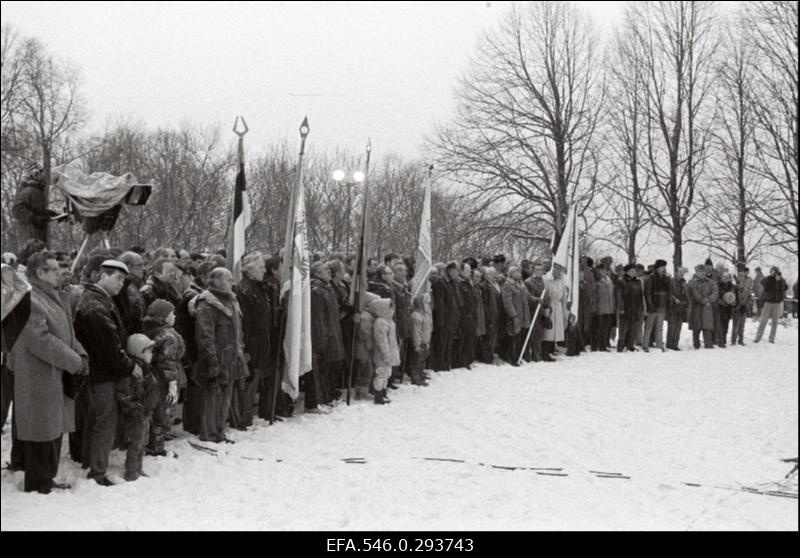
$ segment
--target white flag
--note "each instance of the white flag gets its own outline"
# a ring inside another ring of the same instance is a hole
[[[412,291],[411,298],[412,302],[417,297],[420,292],[425,293],[430,293],[430,283],[428,279],[432,266],[431,227],[431,180],[429,176],[427,182],[425,192],[419,233],[418,248],[415,261],[415,271],[412,281]]]

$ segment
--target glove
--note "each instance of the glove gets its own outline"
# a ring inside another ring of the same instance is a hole
[[[551,319],[547,316],[542,317],[542,325],[544,329],[548,329],[548,330],[553,328],[553,323]]]
[[[166,399],[167,404],[171,406],[177,403],[178,397],[177,381],[170,381],[168,387],[168,393]]]

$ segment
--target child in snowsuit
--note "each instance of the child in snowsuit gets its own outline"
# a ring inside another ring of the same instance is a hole
[[[157,299],[148,306],[147,316],[143,319],[143,331],[154,341],[152,368],[157,381],[159,394],[158,403],[153,413],[147,451],[148,455],[165,456],[166,452],[164,447],[165,439],[171,428],[172,419],[169,410],[177,403],[179,383],[186,384],[182,361],[185,351],[185,344],[183,338],[173,327],[176,318],[174,305],[164,299]]]
[[[393,320],[394,306],[391,299],[377,299],[369,303],[368,309],[376,319],[373,328],[374,347],[373,360],[375,368],[374,386],[375,392],[374,404],[384,404],[390,402],[386,397],[387,382],[391,374],[392,366],[400,366],[400,357],[395,325]]]
[[[142,380],[130,375],[126,376],[116,384],[116,398],[119,403],[124,425],[124,431],[127,448],[124,477],[126,481],[135,481],[141,476],[146,476],[142,469],[143,457],[148,436],[151,415],[158,401],[158,386],[150,366],[153,356],[154,343],[144,334],[135,334],[128,337],[126,351],[142,371]]]
[[[374,336],[373,331],[374,317],[367,308],[369,303],[380,298],[379,296],[369,292],[361,293],[364,301],[364,310],[358,314],[358,322],[355,333],[356,337],[355,354],[355,376],[354,380],[356,399],[361,400],[368,399],[370,386],[374,373],[373,355],[374,347]]]
[[[411,361],[410,372],[413,384],[418,385],[427,386],[428,384],[423,375],[424,365],[429,353],[432,331],[432,318],[430,308],[430,295],[426,293],[421,293],[413,300],[413,310],[411,315],[412,323],[412,337],[413,349],[411,357]]]

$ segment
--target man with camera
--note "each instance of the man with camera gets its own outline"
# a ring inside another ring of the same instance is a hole
[[[20,186],[13,204],[12,213],[18,224],[18,242],[20,247],[27,239],[34,238],[47,243],[48,226],[50,219],[58,213],[48,209],[44,191],[47,184],[43,167],[38,162],[32,162],[24,169]]]
[[[770,270],[770,275],[763,279],[761,283],[764,289],[764,305],[761,314],[761,318],[757,334],[753,342],[759,343],[766,327],[767,321],[771,320],[771,326],[769,338],[769,343],[774,343],[779,318],[781,317],[783,310],[783,302],[788,285],[777,266],[773,266]]]

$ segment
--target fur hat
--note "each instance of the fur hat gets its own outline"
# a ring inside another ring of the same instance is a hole
[[[637,269],[637,268],[636,264],[632,263],[631,263],[624,265],[624,271],[626,274],[629,270],[633,269]]]
[[[657,269],[661,267],[667,267],[667,261],[660,259],[655,260],[654,269]]]
[[[462,260],[462,263],[466,263],[470,265],[470,267],[474,270],[478,268],[478,262],[476,258],[472,257],[467,257]]]
[[[148,317],[160,318],[161,320],[166,319],[169,314],[174,312],[175,308],[173,304],[166,300],[159,298],[152,302],[147,309],[147,313]]]
[[[131,356],[141,358],[145,350],[150,347],[154,346],[154,342],[144,334],[138,333],[128,337],[126,345],[126,352]]]

